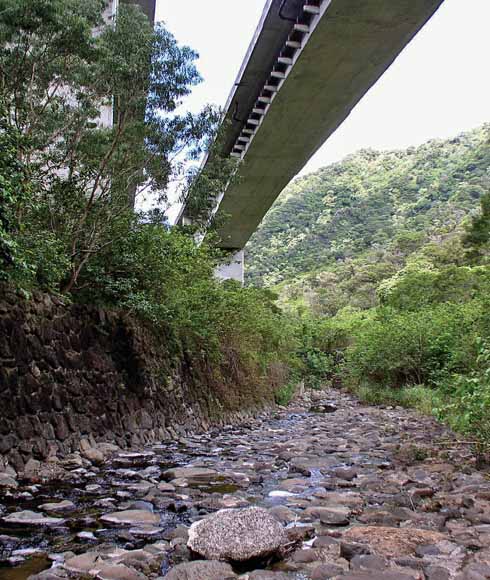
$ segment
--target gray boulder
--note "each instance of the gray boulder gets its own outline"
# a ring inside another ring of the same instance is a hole
[[[221,510],[192,525],[189,531],[188,547],[208,560],[233,561],[241,562],[256,558],[261,558],[273,554],[289,541],[285,529],[266,509],[257,507]]]

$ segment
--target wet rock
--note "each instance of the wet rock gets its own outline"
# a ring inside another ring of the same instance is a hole
[[[331,403],[316,403],[309,408],[309,412],[316,413],[332,413],[337,412],[338,408],[335,404]]]
[[[46,533],[40,526],[10,525],[10,537],[0,536],[0,559],[14,563],[26,559],[32,549],[79,549],[84,543],[96,555],[78,563],[79,573],[62,569],[65,560],[74,568],[74,553],[54,554],[49,558],[57,564],[43,580],[57,580],[60,576],[97,578],[97,574],[140,575],[152,580],[195,556],[187,548],[188,524],[224,507],[271,506],[267,513],[277,519],[281,529],[287,524],[285,542],[279,551],[281,571],[259,570],[240,575],[241,580],[261,580],[351,578],[362,580],[421,580],[481,580],[490,576],[490,485],[483,474],[475,470],[471,453],[437,422],[405,409],[366,407],[341,391],[306,393],[289,408],[236,427],[223,427],[198,436],[186,435],[173,428],[172,439],[153,447],[154,451],[106,449],[87,438],[87,446],[111,457],[101,470],[78,452],[58,462],[53,456],[48,464],[32,464],[32,481],[44,483],[19,489],[0,487],[9,507],[15,495],[19,511],[37,506],[42,493],[42,518],[64,513],[53,506],[77,497],[75,530],[87,530],[68,535],[65,527],[51,527]],[[310,406],[333,402],[338,411],[327,420],[323,414],[308,414]],[[0,472],[17,481],[17,473],[0,459]],[[435,455],[437,437],[444,436],[443,460]],[[54,474],[65,481],[62,485],[45,483]],[[175,468],[162,473],[169,461],[188,466]],[[114,528],[94,531],[99,521]],[[186,567],[179,577],[187,580],[192,568]],[[337,528],[355,520],[350,531]],[[226,538],[228,527],[221,527],[217,534]],[[25,531],[36,530],[27,544]],[[0,515],[8,516],[8,509],[0,504]],[[125,543],[126,551],[114,547],[115,542]],[[196,573],[199,580],[206,578],[202,569]],[[144,512],[143,518],[123,515]],[[12,462],[22,471],[23,460]],[[259,565],[247,560],[246,569]],[[400,452],[405,446],[410,448],[409,455]]]
[[[424,572],[427,580],[450,580],[451,576],[450,572],[446,569],[438,566],[430,566],[425,568]]]
[[[61,518],[49,517],[41,513],[28,510],[17,512],[11,514],[5,517],[1,518],[3,522],[9,525],[17,527],[57,527],[62,526],[65,522],[65,520]]]
[[[100,580],[145,580],[147,576],[123,564],[106,564],[101,566],[96,575],[96,578]]]
[[[39,509],[49,512],[67,512],[75,510],[76,508],[75,504],[71,501],[67,500],[62,500],[64,501],[46,503],[39,506]]]
[[[237,576],[229,564],[217,561],[193,561],[195,562],[184,563],[175,567],[165,576],[165,580],[227,580],[237,578]]]
[[[171,484],[166,482],[162,482],[158,484],[158,489],[160,492],[167,493],[171,493],[175,492],[176,488]]]
[[[297,519],[297,515],[294,511],[289,508],[285,506],[275,506],[269,509],[270,514],[274,516],[279,522],[283,524],[287,524],[293,522]]]
[[[112,524],[137,526],[142,525],[158,525],[160,522],[160,516],[149,511],[140,509],[128,510],[117,512],[108,513],[101,516],[101,521]]]
[[[93,532],[84,531],[77,533],[77,538],[88,541],[96,541],[97,539]]]
[[[0,488],[16,489],[18,487],[18,483],[10,474],[6,473],[0,473]]]
[[[60,568],[53,568],[48,570],[47,570],[37,574],[29,576],[28,580],[56,580],[63,579],[68,577],[67,572]]]
[[[188,467],[183,467],[179,468],[175,468],[164,471],[162,475],[166,480],[185,480],[190,483],[193,484],[205,483],[216,479],[219,477],[219,473],[213,469]]]
[[[350,509],[343,507],[328,507],[314,506],[306,509],[305,513],[312,518],[320,520],[323,524],[330,525],[344,525],[348,524],[351,513]]]
[[[337,576],[337,575],[341,575],[345,572],[344,568],[336,564],[321,564],[312,569],[310,573],[311,580],[328,580],[333,578]]]
[[[80,444],[80,449],[82,456],[89,460],[91,462],[97,465],[103,464],[104,460],[104,454],[100,450],[93,447],[89,444],[87,440],[82,440]]]
[[[150,538],[156,536],[160,535],[162,533],[163,529],[159,527],[147,525],[141,525],[140,527],[134,528],[129,528],[129,533],[136,537]]]
[[[356,572],[342,575],[342,580],[414,580],[414,576],[408,574],[397,572]]]
[[[288,575],[282,572],[278,572],[261,570],[257,570],[252,572],[244,577],[243,580],[292,580],[290,575]]]
[[[254,558],[261,558],[277,552],[287,541],[287,535],[282,525],[265,509],[256,507],[239,509],[221,510],[192,525],[189,531],[188,548],[208,559],[236,561],[244,561]]]
[[[94,551],[95,552],[89,552],[67,559],[64,564],[64,568],[68,571],[73,573],[84,574],[89,574],[91,570],[97,569],[98,563],[101,563],[99,553]]]
[[[300,473],[309,477],[316,472],[326,470],[339,462],[335,457],[309,456],[311,457],[303,456],[298,457],[294,457],[290,462],[290,469],[296,472]]]
[[[350,563],[352,570],[361,571],[368,571],[375,570],[382,571],[389,567],[388,561],[384,558],[380,556],[374,555],[357,555],[352,559]]]

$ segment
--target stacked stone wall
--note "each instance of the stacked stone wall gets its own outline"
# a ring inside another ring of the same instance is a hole
[[[92,445],[101,442],[110,442],[124,448],[177,437],[240,420],[272,403],[273,393],[267,382],[258,383],[233,360],[213,364],[204,358],[197,360],[184,352],[179,355],[171,354],[164,331],[158,332],[124,314],[83,306],[66,304],[57,298],[42,293],[27,301],[14,293],[2,291],[0,298],[0,456],[19,471],[30,458],[42,460],[75,452],[80,448],[81,441],[86,440]]]

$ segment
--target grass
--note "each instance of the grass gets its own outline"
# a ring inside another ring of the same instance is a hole
[[[352,389],[356,396],[362,401],[368,404],[375,405],[385,405],[400,406],[406,408],[413,408],[424,414],[433,415],[435,410],[439,408],[443,402],[442,396],[437,390],[431,389],[423,385],[419,385],[395,389],[387,387],[381,387],[366,383],[364,383]]]

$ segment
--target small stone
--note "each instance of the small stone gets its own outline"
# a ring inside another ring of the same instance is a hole
[[[350,563],[352,570],[367,571],[375,570],[382,571],[388,567],[388,563],[383,557],[375,555],[357,555],[352,559]]]
[[[259,570],[249,573],[247,580],[291,580],[291,576],[286,574],[282,572],[278,572]]]
[[[156,536],[162,533],[163,529],[162,528],[148,525],[143,525],[139,527],[129,529],[129,533],[137,537],[149,537]]]
[[[40,505],[39,509],[50,512],[65,512],[72,511],[76,509],[76,507],[74,503],[68,500],[64,500],[59,502],[53,502]]]
[[[223,562],[215,561],[195,561],[181,564],[175,567],[165,576],[165,580],[229,580],[237,578],[230,565]]]
[[[83,456],[91,462],[97,465],[99,465],[103,463],[105,458],[103,453],[97,449],[90,447],[89,448],[83,449],[81,452]]]
[[[319,519],[323,524],[332,525],[345,525],[349,523],[349,518],[351,514],[351,510],[345,507],[330,507],[314,506],[306,509],[305,512],[308,516]]]
[[[64,568],[70,572],[74,573],[83,574],[87,574],[96,567],[99,560],[99,554],[96,552],[89,552],[70,558],[65,561]]]
[[[102,515],[100,519],[104,522],[113,524],[138,526],[149,525],[158,525],[160,522],[160,515],[151,512],[146,510],[136,509],[138,510],[129,510],[117,512],[114,512]]]
[[[176,488],[171,484],[166,482],[162,482],[158,484],[158,490],[164,493],[171,493],[176,491]]]
[[[319,566],[315,567],[312,571],[310,575],[311,580],[328,580],[333,578],[344,573],[346,571],[342,567],[335,564],[320,564]]]
[[[78,533],[77,534],[77,538],[84,540],[90,541],[94,541],[97,539],[95,535],[91,532],[83,531]]]
[[[100,580],[144,580],[148,577],[142,574],[131,568],[123,564],[106,564],[101,567],[96,576]]]
[[[18,485],[17,481],[10,475],[6,473],[0,473],[0,488],[17,489]]]
[[[426,544],[433,544],[446,538],[443,534],[427,530],[411,528],[401,528],[377,526],[356,526],[349,529],[343,534],[343,538],[352,541],[369,546],[374,551],[383,556],[390,557],[408,556],[414,555],[417,547]]]
[[[163,477],[168,480],[186,480],[192,483],[205,483],[213,480],[219,477],[219,473],[213,469],[203,468],[184,467],[180,468],[175,468],[167,470],[163,472]]]
[[[332,413],[337,412],[338,408],[335,404],[331,403],[318,403],[316,404],[311,406],[309,410],[309,412],[314,413]]]
[[[23,471],[23,477],[29,480],[34,480],[38,479],[41,469],[41,463],[37,460],[30,458],[25,465]]]
[[[62,526],[65,522],[65,520],[61,518],[48,517],[40,513],[32,511],[27,510],[13,513],[8,516],[2,518],[3,522],[13,526],[38,527],[57,527]]]

